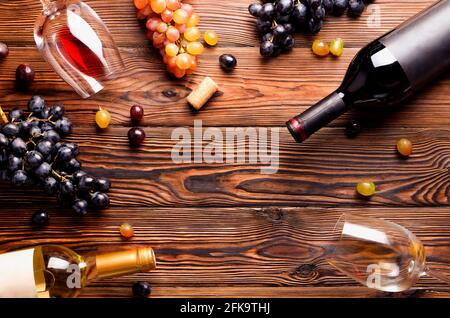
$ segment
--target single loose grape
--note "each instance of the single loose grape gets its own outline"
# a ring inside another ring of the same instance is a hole
[[[178,24],[186,24],[189,18],[189,16],[187,12],[181,9],[179,9],[174,12],[173,20]]]
[[[138,105],[135,105],[131,107],[130,112],[130,117],[133,122],[138,122],[142,120],[144,116],[144,111],[143,107]]]
[[[190,17],[187,23],[187,26],[190,27],[196,27],[200,22],[200,16],[198,14],[194,13],[190,16]]]
[[[237,60],[236,59],[233,55],[229,54],[224,54],[220,56],[219,60],[221,67],[225,70],[229,71],[235,68],[237,64]]]
[[[16,82],[18,87],[22,88],[26,88],[30,87],[34,80],[35,76],[35,72],[32,66],[31,66],[27,64],[22,64],[17,67],[16,72]]]
[[[411,141],[405,138],[401,138],[403,139],[398,140],[397,145],[397,149],[399,153],[403,156],[408,157],[411,155],[412,151],[412,145]]]
[[[213,46],[217,45],[218,41],[218,34],[214,31],[206,31],[204,34],[204,39],[207,44],[211,46]]]
[[[357,136],[361,131],[361,125],[358,121],[354,120],[351,120],[346,126],[345,132],[348,137],[353,138]]]
[[[154,12],[159,14],[163,12],[166,8],[166,0],[151,0],[150,5],[151,3],[151,8],[153,11]]]
[[[131,146],[138,146],[142,144],[145,140],[146,135],[144,130],[140,128],[134,127],[135,128],[131,128],[128,133],[128,138]]]
[[[202,43],[198,42],[190,42],[187,46],[187,50],[189,54],[196,56],[197,55],[201,55],[204,51],[204,47]]]
[[[104,129],[108,127],[111,121],[111,116],[109,112],[101,107],[99,107],[99,109],[96,114],[96,118],[95,119],[97,124],[100,128]]]
[[[330,51],[329,52],[329,47],[324,40],[316,40],[313,42],[312,49],[313,53],[318,56],[323,57],[328,55]]]
[[[148,297],[151,293],[151,286],[149,283],[145,282],[137,282],[133,284],[132,289],[134,296],[138,298],[144,298]]]
[[[184,38],[188,41],[195,41],[199,39],[201,35],[200,30],[196,27],[190,27],[186,29],[184,33]]]
[[[134,236],[134,230],[133,228],[130,224],[126,223],[125,223],[120,226],[120,232],[121,236],[128,239]]]
[[[340,38],[339,38],[332,40],[330,43],[329,49],[332,55],[339,57],[343,54],[344,48],[344,41]]]
[[[356,191],[361,195],[365,197],[369,197],[374,195],[376,191],[376,187],[374,183],[373,182],[365,181],[357,184]]]
[[[173,57],[177,56],[179,51],[179,46],[173,43],[169,43],[165,48],[165,52],[168,56]]]
[[[48,224],[49,220],[49,216],[47,212],[43,210],[33,213],[31,220],[32,224],[34,225],[43,226]]]

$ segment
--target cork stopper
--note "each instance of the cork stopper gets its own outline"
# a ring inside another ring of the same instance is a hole
[[[204,79],[196,89],[191,92],[187,98],[188,103],[197,110],[200,110],[208,101],[219,89],[218,85],[209,77],[205,77]]]

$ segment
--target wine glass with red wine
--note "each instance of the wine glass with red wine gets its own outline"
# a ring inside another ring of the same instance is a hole
[[[35,43],[44,58],[63,79],[83,98],[88,98],[103,89],[106,81],[115,78],[120,71],[124,69],[124,65],[117,47],[108,29],[94,10],[86,4],[77,0],[40,0],[43,6],[43,10],[36,22],[34,32]]]

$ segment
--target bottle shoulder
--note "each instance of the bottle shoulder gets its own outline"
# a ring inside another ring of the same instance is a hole
[[[380,42],[376,40],[365,47],[359,52],[351,62],[345,77],[339,89],[345,96],[344,101],[353,105],[363,105],[382,104],[389,105],[398,103],[409,95],[411,86],[409,81],[401,66],[394,55]]]
[[[87,282],[87,274],[88,266],[83,257],[69,248],[58,245],[43,245],[35,248],[35,256],[34,263],[35,277],[41,277],[41,289],[43,293],[47,293],[51,297],[72,297],[78,294],[81,288],[85,286]]]

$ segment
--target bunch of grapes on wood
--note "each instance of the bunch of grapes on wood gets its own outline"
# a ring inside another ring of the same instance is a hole
[[[322,28],[325,18],[329,13],[339,17],[347,11],[350,16],[357,17],[361,15],[365,9],[367,3],[373,1],[353,0],[278,0],[276,1],[266,1],[251,4],[248,9],[251,15],[257,18],[256,25],[258,31],[262,39],[260,50],[261,55],[265,57],[274,57],[291,50],[295,44],[295,40],[292,35],[296,32],[302,32],[312,34],[317,34]]]
[[[63,206],[71,207],[77,214],[82,215],[87,214],[88,208],[99,209],[108,208],[110,201],[107,193],[110,187],[110,181],[105,178],[94,178],[81,169],[81,162],[76,159],[80,148],[74,143],[65,143],[60,140],[71,132],[72,125],[69,119],[64,116],[65,109],[60,103],[47,107],[43,98],[39,96],[33,96],[28,103],[28,112],[13,108],[7,115],[0,107],[0,116],[3,123],[0,127],[0,180],[11,182],[15,186],[35,185],[42,188],[48,193],[56,196],[59,203]]]
[[[137,10],[137,18],[141,20],[146,20],[147,38],[160,53],[167,67],[167,71],[172,74],[177,78],[181,78],[192,73],[196,70],[198,63],[198,58],[204,51],[204,46],[200,41],[201,33],[198,27],[200,20],[200,16],[194,12],[193,6],[178,0],[134,0],[134,4]]]

